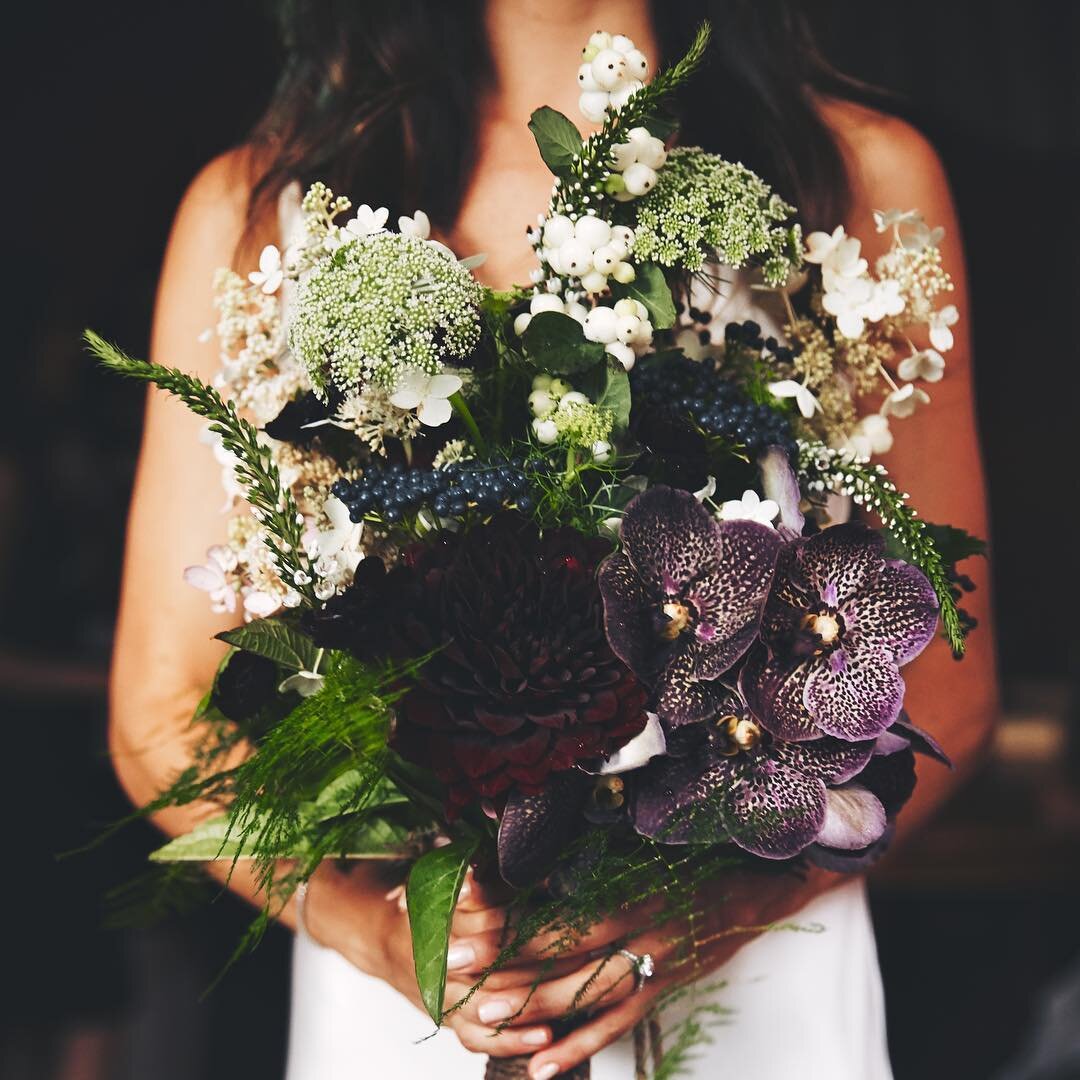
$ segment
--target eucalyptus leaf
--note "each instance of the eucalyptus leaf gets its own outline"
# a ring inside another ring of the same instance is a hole
[[[238,648],[267,658],[287,668],[308,671],[313,670],[319,650],[315,643],[295,627],[278,618],[261,618],[243,626],[217,634],[218,638]]]
[[[651,323],[656,330],[668,329],[674,325],[676,313],[671,292],[660,266],[654,263],[645,263],[636,267],[636,275],[634,280],[626,284],[611,281],[611,293],[616,299],[629,298],[642,302],[648,312]]]
[[[408,879],[406,893],[413,948],[416,977],[422,1000],[431,1018],[438,1024],[442,1018],[447,969],[447,957],[451,925],[458,895],[477,843],[476,839],[454,842],[426,853],[414,864]]]
[[[606,357],[603,345],[585,340],[581,325],[570,316],[557,312],[547,311],[534,315],[525,331],[522,340],[529,358],[542,370],[558,374],[572,374],[586,370],[600,363]]]
[[[582,148],[582,136],[570,119],[553,108],[543,106],[532,113],[528,126],[533,134],[542,158],[554,175],[558,177],[567,177],[575,160]]]

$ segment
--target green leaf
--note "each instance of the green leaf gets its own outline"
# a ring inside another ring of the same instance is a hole
[[[563,114],[547,106],[543,106],[532,113],[528,126],[534,136],[542,158],[554,175],[558,177],[568,177],[573,163],[582,150],[582,137],[573,122]]]
[[[215,635],[220,639],[238,648],[267,658],[287,668],[308,671],[313,670],[319,650],[312,640],[290,624],[275,618],[262,618],[240,627]]]
[[[522,338],[528,357],[542,370],[558,374],[571,374],[586,370],[600,363],[605,357],[604,348],[600,343],[586,341],[580,324],[570,316],[557,312],[550,311],[539,313],[532,318]]]
[[[413,947],[416,978],[423,1002],[431,1018],[438,1024],[442,1018],[447,968],[447,956],[451,924],[457,898],[478,841],[458,841],[426,853],[414,865],[408,879],[406,892]]]
[[[924,534],[930,538],[938,552],[944,566],[953,566],[967,558],[977,556],[987,556],[987,545],[985,541],[968,533],[963,529],[949,525],[941,525],[924,521]],[[912,554],[895,535],[886,532],[886,545],[889,556],[910,562],[914,561]]]
[[[626,285],[611,281],[611,293],[616,299],[630,298],[641,302],[648,310],[651,323],[656,330],[668,329],[674,325],[676,313],[671,292],[660,266],[654,263],[646,263],[636,267],[636,278]]]
[[[228,816],[208,820],[198,825],[191,831],[175,838],[151,854],[150,860],[163,864],[168,862],[233,860],[242,855],[241,831],[235,828],[230,833]]]
[[[614,416],[613,434],[617,436],[626,432],[628,426],[631,408],[631,392],[628,374],[619,362],[609,358],[603,366],[599,366],[588,374],[581,382],[581,390],[599,405],[611,410]]]

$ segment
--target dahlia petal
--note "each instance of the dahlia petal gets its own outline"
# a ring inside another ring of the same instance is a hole
[[[859,523],[847,523],[826,529],[802,542],[799,547],[798,557],[803,576],[827,603],[834,605],[841,604],[862,589],[878,575],[884,566],[884,539],[879,533]]]
[[[860,649],[892,652],[898,665],[903,665],[918,656],[935,635],[938,618],[938,602],[935,592],[924,574],[916,567],[900,561],[889,560],[875,579],[848,600],[841,609],[845,622],[848,639]]]
[[[804,703],[813,720],[824,733],[851,741],[874,739],[894,723],[899,715],[905,692],[904,681],[896,664],[888,653],[837,651],[810,667],[803,694]]]
[[[769,762],[747,768],[738,782],[727,795],[722,804],[723,821],[733,841],[745,850],[766,859],[792,858],[814,840],[820,831],[825,817],[826,788],[822,780],[780,764]]]
[[[483,728],[497,736],[507,735],[519,729],[525,721],[524,717],[520,714],[507,714],[495,712],[481,707],[475,707],[472,712],[475,718]]]
[[[875,751],[875,741],[850,742],[830,737],[826,737],[804,742],[775,742],[768,751],[772,758],[796,770],[818,778],[827,784],[843,783],[860,773],[871,759]]]
[[[868,789],[855,782],[841,787],[827,789],[824,820],[815,840],[823,846],[848,851],[864,849],[880,838],[886,827],[886,812],[878,798]]]
[[[720,523],[688,492],[660,485],[650,488],[633,498],[627,506],[622,520],[621,535],[624,551],[649,589],[660,595],[673,595],[681,591],[691,580],[711,570],[717,563],[721,555]]]
[[[655,674],[663,665],[670,648],[659,648],[650,615],[650,608],[653,603],[634,567],[625,554],[617,553],[608,557],[600,566],[598,581],[603,600],[605,633],[612,650],[635,674],[644,677]]]
[[[674,654],[659,681],[659,694],[656,705],[656,711],[662,720],[675,727],[707,720],[715,714],[719,705],[729,692],[725,686],[717,680],[699,680],[694,673],[694,658],[690,650],[680,650]]]
[[[572,837],[580,821],[589,783],[584,774],[570,772],[553,775],[539,794],[530,795],[515,791],[510,794],[499,825],[497,844],[500,873],[510,886],[523,887],[536,881],[558,856]]]

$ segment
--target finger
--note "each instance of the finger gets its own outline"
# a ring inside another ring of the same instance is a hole
[[[561,960],[525,967],[500,968],[485,977],[482,989],[488,992],[531,987],[541,982],[560,978],[582,967],[580,958],[566,958]],[[468,975],[452,974],[448,979],[445,1000],[448,1008],[457,1003],[475,986],[476,980]]]
[[[507,941],[511,940],[513,936],[511,913],[507,907],[475,908],[464,910],[460,907],[455,910],[452,922],[452,932],[455,936],[468,937],[491,932],[505,935]]]
[[[626,999],[635,989],[637,977],[636,967],[619,953],[599,961],[583,966],[559,978],[515,988],[496,988],[486,986],[475,993],[461,1009],[467,1019],[486,1025],[499,1024],[528,1025],[564,1017],[579,1009],[595,1006],[609,1007]]]
[[[528,1073],[530,1080],[547,1080],[569,1070],[593,1056],[628,1032],[648,1011],[660,990],[647,987],[611,1008],[604,1010],[547,1049],[534,1055],[529,1064]]]
[[[477,911],[485,909],[502,907],[512,898],[512,892],[499,880],[481,882],[476,879],[474,871],[470,868],[467,872],[458,896],[457,910],[462,911]]]
[[[447,1022],[465,1048],[475,1053],[498,1057],[526,1055],[550,1044],[552,1037],[551,1028],[544,1026],[496,1030],[492,1027],[461,1019],[455,1022]]]

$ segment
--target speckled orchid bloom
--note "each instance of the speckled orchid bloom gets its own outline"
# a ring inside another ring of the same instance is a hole
[[[916,657],[933,637],[937,623],[937,599],[922,571],[904,562],[885,559],[883,537],[863,525],[846,523],[786,546],[780,557],[761,627],[761,644],[753,649],[742,671],[740,687],[755,714],[773,735],[787,741],[815,740],[827,734],[850,742],[876,738],[897,721],[905,692],[900,667]]]
[[[744,654],[757,635],[781,540],[773,528],[748,520],[718,522],[690,493],[658,485],[635,497],[627,507],[621,526],[622,550],[606,559],[599,571],[599,583],[604,602],[606,634],[612,649],[638,677],[655,688],[657,714],[672,727],[711,717],[725,690],[716,680]]]
[[[763,729],[737,694],[727,690],[716,718],[681,728],[668,741],[669,755],[655,760],[635,776],[631,816],[638,833],[668,843],[713,843],[728,839],[750,853],[770,860],[794,857],[815,842],[825,848],[846,851],[867,849],[884,834],[888,818],[882,802],[867,788],[853,781],[872,759],[875,741],[849,742],[829,737],[798,743],[781,741]]]

